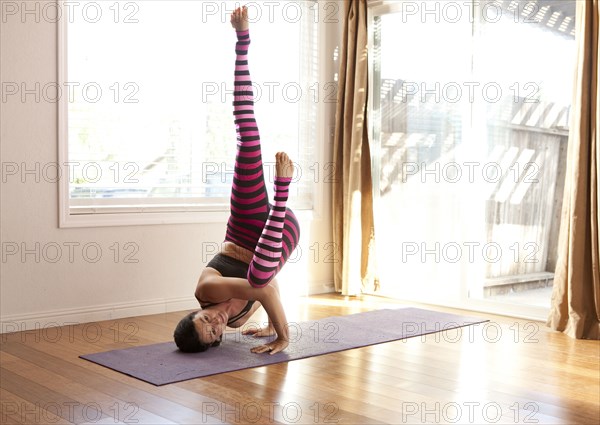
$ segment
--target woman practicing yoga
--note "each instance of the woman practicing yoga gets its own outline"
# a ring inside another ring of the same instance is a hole
[[[289,342],[287,321],[281,302],[275,276],[298,244],[299,234],[299,224],[294,214],[286,205],[289,187],[293,174],[293,164],[286,153],[276,153],[276,175],[274,181],[274,204],[269,204],[264,177],[259,133],[254,114],[254,96],[247,57],[250,40],[246,7],[236,9],[231,16],[231,23],[237,34],[233,103],[237,137],[237,149],[230,203],[230,213],[224,242],[220,253],[211,260],[201,274],[194,294],[201,305],[201,310],[190,313],[180,321],[174,333],[175,342],[182,352],[199,352],[219,344],[226,326],[237,328],[243,325],[262,304],[270,318],[266,329],[255,328],[247,330],[242,333],[258,336],[278,335],[274,341],[252,348],[252,352],[274,354],[286,348]]]

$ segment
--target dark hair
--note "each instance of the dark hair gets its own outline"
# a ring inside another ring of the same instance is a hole
[[[199,335],[194,325],[193,318],[196,314],[197,310],[185,316],[178,324],[174,332],[174,339],[176,344],[180,351],[185,352],[201,352],[206,351],[210,346],[219,346],[222,338],[212,343],[204,343],[199,339]]]

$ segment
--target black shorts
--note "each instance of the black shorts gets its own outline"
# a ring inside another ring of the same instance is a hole
[[[226,255],[219,253],[213,257],[207,265],[207,267],[213,268],[219,272],[223,277],[234,277],[246,279],[249,267],[249,264]]]

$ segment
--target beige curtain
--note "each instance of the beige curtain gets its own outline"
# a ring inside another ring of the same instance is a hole
[[[551,311],[548,321],[549,327],[579,339],[600,339],[600,262],[598,230],[600,220],[599,215],[598,182],[600,177],[599,128],[598,66],[599,46],[599,0],[577,1],[576,24],[577,64],[574,99],[570,124],[566,175],[559,240],[558,257],[554,280]]]
[[[368,138],[367,117],[368,82],[367,27],[367,9],[366,0],[344,0],[345,16],[343,38],[339,56],[340,61],[333,159],[336,172],[333,188],[333,236],[335,245],[338,249],[337,261],[334,265],[334,276],[335,290],[345,295],[357,295],[366,289],[372,282],[370,268],[372,244],[374,235],[371,170],[371,162]]]

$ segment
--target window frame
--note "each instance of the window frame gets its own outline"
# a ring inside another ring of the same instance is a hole
[[[85,206],[80,200],[70,198],[70,164],[76,164],[76,160],[69,162],[68,113],[69,104],[67,96],[61,96],[57,101],[58,117],[58,167],[61,173],[61,177],[58,182],[58,224],[59,228],[102,227],[141,225],[212,223],[224,223],[229,216],[229,200],[221,197],[187,198],[134,198],[130,204],[123,205],[128,199],[104,199],[100,202],[92,197]],[[324,161],[328,156],[325,148],[331,135],[327,124],[330,120],[331,104],[319,100],[315,106],[316,117],[313,147],[314,157],[310,163],[320,168],[308,185],[312,187],[312,206],[307,206],[308,202],[300,201],[300,205],[294,206],[294,210],[300,219],[321,219],[326,216],[325,205],[325,190],[318,177],[322,174]],[[333,61],[328,61],[325,53],[332,41],[327,39],[328,33],[325,22],[319,18],[318,22],[312,22],[320,42],[316,43],[318,67],[316,77],[319,84],[333,73]],[[58,21],[57,77],[59,86],[68,82],[68,19],[62,19]],[[303,178],[311,179],[310,170],[303,173]],[[201,199],[201,204],[196,203]]]

